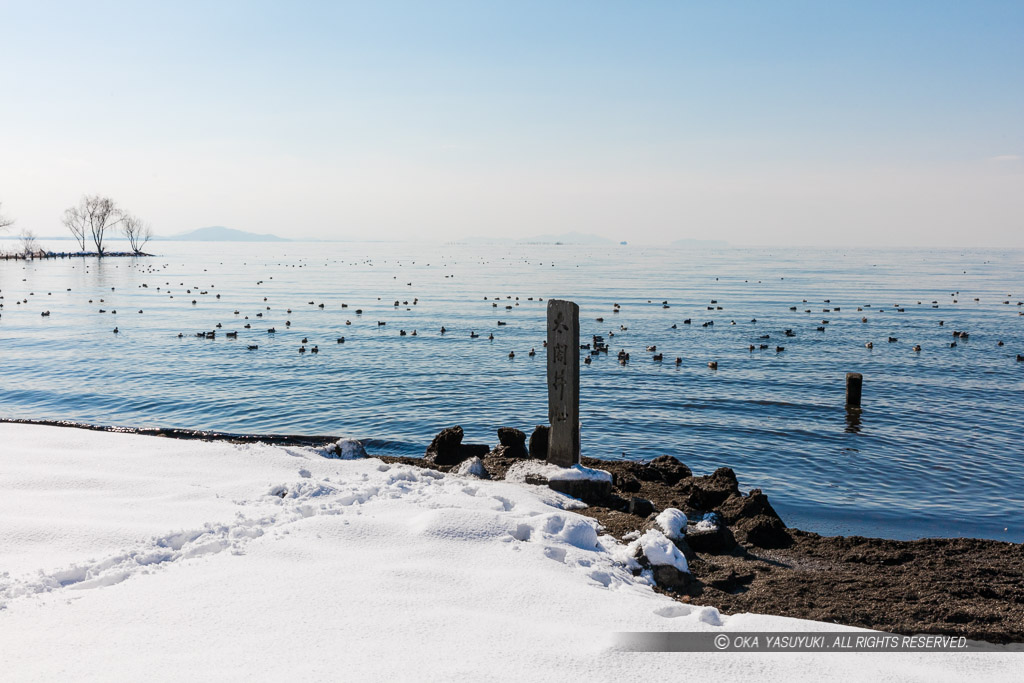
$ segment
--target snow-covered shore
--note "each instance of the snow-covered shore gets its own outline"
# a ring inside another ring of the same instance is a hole
[[[575,501],[546,489],[508,482],[493,482],[370,460],[329,460],[313,449],[188,441],[22,424],[0,424],[0,671],[4,680],[261,680],[300,677],[321,680],[623,680],[823,680],[1012,680],[1020,655],[996,653],[948,654],[829,654],[640,653],[615,650],[612,635],[620,631],[785,631],[838,629],[822,623],[759,615],[722,616],[712,608],[687,606],[659,594],[625,568],[626,547],[599,532],[594,521],[570,511]]]

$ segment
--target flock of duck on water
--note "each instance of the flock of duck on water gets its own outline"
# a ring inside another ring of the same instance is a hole
[[[582,361],[587,365],[592,364],[592,358],[609,352],[609,344],[602,335],[592,335],[590,342],[579,344],[579,349],[588,352]],[[766,341],[772,339],[771,334],[760,335],[758,344],[751,343],[746,346],[750,353],[761,350],[770,350],[774,345],[774,352],[779,355],[786,350],[786,346]],[[492,308],[498,308],[501,301],[506,311],[510,311],[519,305],[520,297],[507,295],[504,301],[499,297],[483,297],[485,301],[490,300]],[[297,350],[299,354],[319,354],[319,344],[309,342],[308,337],[304,336]],[[955,329],[952,333],[953,340],[948,343],[948,348],[956,348],[959,342],[968,340],[970,336],[969,331]],[[184,282],[179,282],[179,287],[185,287],[185,294],[195,296],[208,296],[214,284],[208,288],[196,287],[186,287]],[[223,323],[217,322],[214,330],[206,330],[194,333],[195,338],[216,339],[218,330],[223,329]],[[409,311],[420,302],[417,296],[410,300],[394,300],[393,307],[396,311],[402,305]],[[656,345],[646,345],[645,349],[651,356],[652,361],[659,362],[664,361],[664,353],[659,351]],[[623,366],[629,363],[631,354],[621,349],[616,355],[617,362]],[[170,287],[170,281],[154,289],[173,299],[174,294]],[[713,298],[705,309],[709,311],[722,311],[723,307]],[[410,331],[400,329],[398,335],[402,337],[419,337],[417,328]],[[874,309],[870,303],[856,308],[857,312],[863,313],[867,309],[883,312],[885,307]],[[823,332],[830,323],[830,319],[822,319],[821,324],[816,326],[816,331]],[[797,333],[791,328],[787,328],[782,333],[785,338],[797,337]],[[224,336],[229,339],[238,339],[239,331],[224,331]],[[823,313],[839,313],[842,307],[830,307],[821,308]],[[906,307],[901,304],[893,304],[891,308],[898,313],[904,313]],[[327,305],[323,302],[309,301],[308,305],[324,309]],[[613,303],[611,312],[616,315],[623,309],[619,303]],[[438,331],[441,336],[447,335],[451,331],[443,324]],[[700,323],[701,327],[706,328],[714,326],[714,320],[708,320]],[[472,329],[468,332],[470,338],[477,339],[483,336]],[[708,361],[707,366],[715,371],[718,367],[718,361]],[[259,350],[259,344],[247,344],[247,350],[254,351]],[[913,353],[920,353],[923,349],[919,343],[912,346]],[[683,326],[689,326],[695,324],[691,317],[682,321]],[[335,340],[335,344],[344,344],[346,340],[345,336],[338,336]],[[149,265],[144,272],[155,274],[160,271]],[[953,304],[958,303],[959,291],[951,294]],[[276,327],[266,328],[266,334],[273,335],[277,333]],[[894,336],[887,336],[887,343],[895,343],[900,340]],[[672,308],[667,299],[660,304],[663,309]],[[675,357],[675,366],[683,365],[683,357]],[[363,308],[352,309],[357,317],[363,315]],[[292,324],[288,318],[284,323],[285,330],[291,330]],[[621,333],[629,330],[626,325],[619,325],[617,332]],[[28,304],[28,297],[14,302],[18,305]],[[497,320],[497,327],[507,326],[507,321]],[[382,328],[387,325],[387,321],[377,321],[377,327]],[[247,330],[252,328],[252,322],[245,322],[242,327]],[[496,339],[492,330],[486,338],[492,342]],[[864,345],[868,349],[873,349],[874,343],[868,340]],[[526,354],[530,357],[536,356],[535,346]],[[616,330],[609,330],[607,334],[610,339],[616,335]],[[254,318],[263,318],[264,310],[254,314]],[[867,323],[869,318],[865,315],[860,317],[860,323]],[[596,317],[593,322],[604,323],[605,317]],[[4,306],[2,290],[0,292],[0,310]],[[931,302],[931,308],[940,308],[937,300]],[[508,359],[514,359],[516,355],[514,350],[508,353]],[[1024,363],[1024,355],[1017,354],[1016,360]],[[50,310],[40,312],[43,317],[50,317]],[[341,309],[349,309],[348,303],[340,303]],[[142,283],[139,288],[149,289],[149,283]],[[1012,304],[1007,294],[1007,299],[1001,302],[1006,305]],[[344,325],[352,326],[352,319],[346,319]],[[798,310],[798,306],[790,306],[789,311],[794,312]],[[813,313],[811,308],[806,308],[802,311],[807,314]],[[120,334],[119,326],[112,329],[114,334]],[[198,299],[193,298],[190,303],[194,306],[198,304]],[[1000,347],[1004,346],[1004,342],[1000,339],[995,343]],[[938,326],[945,326],[945,320],[938,320]],[[107,309],[99,308],[98,312],[102,314],[107,313]],[[286,314],[291,315],[294,309],[286,308]],[[243,315],[237,309],[232,312],[236,316]],[[831,304],[831,299],[824,299],[822,303]],[[1017,301],[1017,307],[1024,306],[1024,302]],[[758,319],[752,318],[749,323],[756,324]],[[672,324],[670,329],[678,329],[678,324]],[[179,333],[177,338],[185,338],[185,333]],[[527,297],[526,301],[534,301],[536,297]],[[272,310],[270,305],[265,305],[265,311]],[[218,293],[213,296],[219,300],[222,294]],[[268,303],[268,297],[263,297],[263,304]],[[737,325],[736,320],[731,320],[729,325]],[[543,298],[537,296],[536,301],[543,302]],[[112,309],[108,312],[115,315],[117,311]],[[1017,314],[1024,317],[1024,309]],[[249,321],[250,317],[246,314],[243,319]],[[541,346],[546,347],[548,342],[543,341]],[[921,301],[917,301],[917,305],[926,305]],[[973,302],[979,302],[980,298],[975,297]],[[102,297],[97,303],[105,303]],[[93,299],[89,299],[90,304],[96,303]],[[656,303],[648,299],[647,304]],[[143,310],[139,308],[138,313],[143,314]],[[801,303],[808,304],[805,298]],[[264,283],[261,279],[256,285]],[[111,287],[111,291],[115,291],[115,287]]]

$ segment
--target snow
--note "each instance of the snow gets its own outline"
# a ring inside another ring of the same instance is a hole
[[[682,540],[685,536],[688,521],[686,515],[680,510],[676,508],[666,508],[656,516],[655,523],[669,540]]]
[[[668,680],[696,674],[709,680],[763,678],[793,680],[1014,680],[1018,664],[1013,654],[704,654],[624,652],[613,644],[618,631],[839,630],[837,625],[758,615],[722,616],[714,608],[685,605],[654,591],[643,574],[634,577],[630,547],[602,534],[595,521],[569,509],[576,501],[548,489],[441,473],[372,459],[326,459],[316,449],[187,441],[22,424],[0,424],[0,668],[4,680],[400,680],[635,680]],[[639,542],[672,554],[660,532],[648,531]]]
[[[647,531],[636,540],[631,543],[629,547],[635,553],[635,548],[641,548],[644,554],[651,565],[660,566],[666,565],[673,566],[683,572],[689,572],[687,560],[670,539],[660,531],[652,529]]]
[[[694,530],[700,532],[713,531],[719,528],[720,524],[720,518],[716,513],[710,512],[703,515],[701,519],[694,524]]]
[[[456,474],[478,478],[490,478],[483,461],[478,457],[473,457],[461,463],[455,470]]]
[[[603,470],[588,468],[578,464],[571,467],[565,468],[539,460],[523,460],[511,466],[506,474],[506,480],[514,482],[524,482],[529,475],[541,476],[550,481],[601,481],[612,482],[612,474]]]

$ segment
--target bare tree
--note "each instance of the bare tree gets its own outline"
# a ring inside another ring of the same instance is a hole
[[[152,227],[133,214],[124,213],[122,220],[122,229],[125,236],[128,240],[132,251],[136,254],[141,254],[143,246],[151,239],[153,235]]]
[[[37,235],[31,230],[25,229],[19,234],[20,246],[20,253],[26,258],[32,257],[38,254],[41,250],[37,240]]]
[[[0,211],[0,231],[3,231],[13,225],[15,221],[3,215],[2,211]],[[0,203],[0,209],[2,209],[2,203]]]
[[[86,237],[89,229],[87,215],[79,210],[79,207],[71,207],[66,210],[64,214],[63,221],[78,243],[81,251],[85,251]]]
[[[123,221],[124,215],[117,207],[115,202],[110,198],[97,195],[87,195],[82,197],[78,205],[67,209],[64,216],[64,223],[79,242],[84,252],[87,238],[91,238],[96,248],[97,254],[102,257],[104,253],[103,243],[107,231]]]

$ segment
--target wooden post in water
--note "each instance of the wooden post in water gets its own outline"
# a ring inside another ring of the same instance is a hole
[[[862,374],[850,372],[846,376],[846,409],[861,409],[862,385]]]
[[[580,463],[579,399],[579,306],[571,301],[549,299],[547,306],[547,374],[550,430],[548,445],[547,462],[564,467],[569,467]]]

